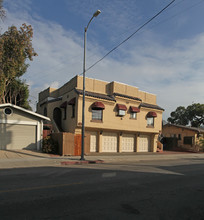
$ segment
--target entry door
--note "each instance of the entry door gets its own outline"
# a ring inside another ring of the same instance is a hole
[[[140,135],[139,138],[139,151],[137,152],[149,152],[150,150],[149,151],[150,145],[150,137],[146,135]]]
[[[96,151],[97,147],[97,132],[91,132],[90,135],[90,152],[96,152],[97,150]]]

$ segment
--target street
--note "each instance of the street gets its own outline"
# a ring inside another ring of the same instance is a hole
[[[150,161],[144,161],[138,162],[128,161],[99,164],[91,164],[45,167],[6,169],[0,169],[0,219],[22,219],[101,219],[194,219],[204,219],[204,160],[199,158],[190,158],[190,159]]]

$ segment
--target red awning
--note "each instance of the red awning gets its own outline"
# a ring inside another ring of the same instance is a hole
[[[66,108],[67,104],[67,101],[63,102],[60,106],[60,108]]]
[[[105,109],[105,105],[101,102],[94,102],[92,105],[92,109]]]
[[[68,105],[75,105],[76,101],[76,98],[72,98],[68,103]]]
[[[136,113],[140,112],[140,109],[138,107],[130,106],[130,112]]]
[[[155,112],[148,112],[147,115],[147,117],[157,117],[157,113]]]
[[[118,110],[122,110],[126,111],[127,109],[128,108],[124,105],[122,104],[118,104],[116,105]]]

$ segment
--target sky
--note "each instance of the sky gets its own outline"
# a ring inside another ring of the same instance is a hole
[[[31,105],[34,112],[39,92],[49,87],[58,88],[75,76],[83,73],[83,58],[84,30],[96,9],[102,13],[92,20],[87,32],[86,63],[86,69],[99,60],[112,49],[128,37],[163,8],[171,2],[171,0],[53,0],[4,0],[3,5],[6,11],[6,17],[1,23],[1,34],[8,30],[9,26],[15,25],[19,28],[23,23],[30,24],[33,28],[34,33],[32,44],[38,56],[33,59],[26,73],[23,77],[29,86]],[[176,0],[172,5],[128,40],[91,69],[86,72],[86,76],[109,82],[118,81],[136,87],[140,90],[157,95],[157,104],[164,109],[163,117],[165,121],[178,106],[186,106],[196,103],[204,103],[204,24],[204,0]]]

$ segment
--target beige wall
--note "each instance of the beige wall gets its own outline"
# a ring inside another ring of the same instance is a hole
[[[69,92],[64,95],[62,101],[61,101],[62,103],[66,101],[69,102],[72,98],[76,98],[75,111],[75,116],[73,119],[72,114],[72,105],[67,105],[66,112],[67,112],[66,115],[66,120],[62,120],[62,127],[64,131],[66,131],[74,133],[75,131],[75,130],[77,123],[77,116],[78,118],[77,113],[78,105],[76,93],[73,90]],[[64,111],[64,109],[60,109],[62,110],[62,114]],[[63,114],[62,115],[63,118]]]
[[[156,95],[145,92],[138,90],[138,88],[132,86],[117,82],[114,81],[109,83],[109,82],[102,81],[94,79],[88,78],[86,78],[86,89],[87,91],[99,93],[112,95],[113,93],[117,93],[124,94],[124,95],[136,97],[142,99],[142,102],[152,104],[156,104]],[[81,76],[77,76],[77,88],[79,89],[83,89],[83,77]]]
[[[152,104],[156,104],[156,95],[145,92],[138,90],[138,88],[132,86],[117,82],[111,82],[111,83],[99,80],[88,78],[86,78],[86,91],[94,92],[96,93],[107,94],[111,95],[114,93],[118,93],[130,96],[136,97],[142,99],[142,102]],[[39,103],[43,101],[48,97],[52,97],[56,98],[60,96],[63,96],[68,92],[74,89],[75,88],[83,90],[83,77],[81,76],[76,76],[73,78],[67,83],[60,88],[59,89],[49,88],[39,93]]]
[[[120,133],[120,132],[133,134],[137,137],[138,134],[146,134],[150,136],[151,140],[151,150],[155,152],[156,150],[156,143],[157,135],[162,128],[162,110],[153,109],[144,107],[140,107],[140,111],[137,115],[137,119],[130,119],[129,107],[132,106],[138,107],[141,103],[141,101],[125,97],[115,96],[116,102],[103,99],[86,96],[85,111],[85,127],[86,131],[98,131],[98,142],[101,142],[100,130],[109,131]],[[49,88],[43,91],[39,95],[39,102],[37,108],[37,113],[43,114],[44,107],[47,107],[47,116],[53,121],[53,111],[55,107],[61,108],[62,116],[62,127],[64,131],[79,134],[81,133],[82,119],[82,95],[78,95],[73,88],[83,90],[83,76],[75,76],[74,78],[57,90]],[[111,95],[114,93],[118,93],[127,96],[138,98],[143,100],[142,103],[146,103],[156,105],[156,95],[141,91],[138,88],[117,82],[107,82],[94,79],[86,78],[86,91],[107,95]],[[100,101],[105,105],[105,109],[103,111],[103,121],[92,121],[92,111],[91,106],[95,101]],[[72,106],[68,105],[66,110],[67,114],[66,120],[63,121],[64,109],[59,106],[66,101],[70,101],[74,97],[76,97],[76,103],[75,108],[76,111],[75,118],[72,118]],[[157,113],[157,117],[154,120],[154,127],[147,127],[147,121],[146,116],[149,111],[153,111]],[[117,116],[118,112],[115,104],[124,104],[127,108],[126,115],[122,117]],[[51,102],[46,102],[48,97],[53,97],[55,98],[62,97],[62,100]],[[135,140],[135,145],[137,144],[138,140]]]
[[[50,97],[50,94],[56,90],[58,90],[54,88],[50,88],[50,87],[46,89],[39,93],[39,102],[40,102],[47,98],[48,97]]]
[[[76,87],[77,87],[77,82],[78,76],[76,76],[73,78],[68,82],[58,89],[52,88],[50,88],[50,87],[39,93],[39,102],[40,104],[45,101],[46,101],[46,98],[50,97],[57,98],[61,96],[63,96]]]
[[[147,127],[147,123],[146,116],[148,112],[153,110],[147,108],[141,108],[141,110],[137,115],[137,119],[130,119],[130,114],[129,109],[130,105],[138,107],[139,103],[140,102],[134,101],[128,101],[128,102],[123,99],[121,99],[117,98],[117,103],[113,102],[104,100],[100,100],[105,105],[105,110],[103,110],[103,121],[101,122],[96,122],[92,121],[92,111],[91,106],[94,102],[99,100],[91,97],[86,97],[85,112],[85,126],[89,128],[96,128],[100,127],[100,129],[117,130],[140,132],[155,133],[159,133],[160,130],[161,132],[162,126],[162,111],[160,110],[154,110],[157,114],[157,116],[154,120],[154,126],[153,128]],[[116,103],[122,104],[126,105],[127,109],[126,114],[124,117],[117,116],[118,110],[117,112]],[[82,96],[80,96],[78,103],[79,108],[78,109],[78,124],[81,124],[82,120],[81,116],[82,114]]]

